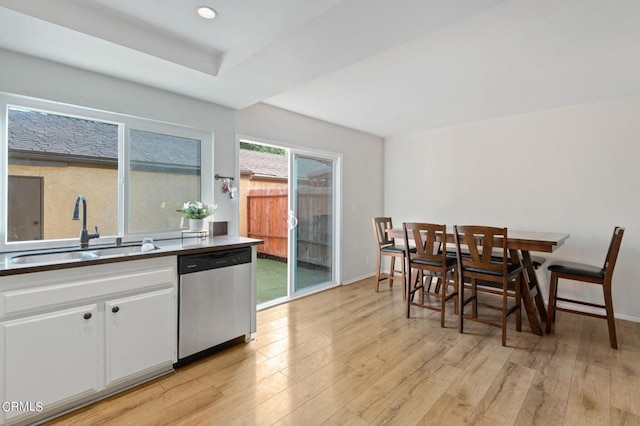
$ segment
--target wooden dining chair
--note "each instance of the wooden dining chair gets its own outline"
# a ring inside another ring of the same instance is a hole
[[[377,242],[377,253],[378,251],[376,270],[376,284],[375,291],[378,292],[380,282],[386,279],[389,279],[389,287],[392,288],[394,280],[400,280],[402,283],[403,295],[403,299],[406,299],[405,254],[405,247],[400,245],[396,245],[394,239],[389,237],[386,231],[393,228],[391,217],[374,217],[372,221],[374,232]],[[381,271],[383,255],[390,258],[390,268],[388,273]],[[400,270],[395,270],[395,264],[396,258],[400,260],[401,266]]]
[[[551,272],[548,310],[546,328],[547,333],[551,332],[552,324],[555,320],[555,312],[560,311],[606,319],[608,324],[609,337],[611,348],[618,349],[612,297],[612,278],[624,231],[623,227],[615,227],[604,264],[602,268],[595,266],[572,262],[559,261],[549,265],[547,269]],[[559,279],[564,279],[586,283],[602,285],[604,305],[598,304],[557,296],[558,284]],[[557,301],[604,309],[605,315],[557,306]]]
[[[508,233],[507,228],[501,228],[482,226],[454,226],[454,237],[457,261],[459,302],[459,330],[462,334],[464,330],[464,320],[467,319],[502,328],[502,346],[506,346],[507,319],[512,313],[516,314],[516,330],[521,332],[521,289],[523,278],[523,267],[517,262],[510,262],[507,247]],[[501,324],[478,317],[478,305],[501,311]],[[478,291],[501,296],[502,301],[501,305],[497,305],[478,301]],[[472,315],[465,315],[464,308],[468,303],[472,303]],[[471,296],[465,299],[465,288],[471,289]],[[514,303],[509,307],[508,301],[510,297],[514,299]],[[495,256],[494,247],[499,252],[501,256]]]
[[[457,288],[457,279],[454,271],[456,263],[456,259],[447,256],[446,245],[447,232],[446,225],[441,225],[425,223],[403,223],[405,254],[407,262],[407,282],[406,316],[410,319],[411,305],[434,310],[440,312],[441,327],[445,327],[445,307],[448,300],[453,299],[455,312],[458,313]],[[438,298],[439,304],[428,303],[425,298]],[[415,250],[410,250],[410,241],[414,242]],[[434,278],[439,281],[432,288],[431,284]],[[453,291],[448,292],[449,287],[453,287]],[[419,296],[416,300],[416,292]],[[413,273],[415,269],[415,279]]]

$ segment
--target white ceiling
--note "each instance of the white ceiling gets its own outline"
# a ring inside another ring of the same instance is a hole
[[[633,0],[370,0],[0,0],[0,47],[141,83],[238,109],[261,102],[384,137],[506,115],[640,93],[640,2]],[[219,17],[210,22],[195,16],[195,7],[204,3],[219,11]]]

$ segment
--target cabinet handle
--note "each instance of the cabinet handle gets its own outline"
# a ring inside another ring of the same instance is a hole
[[[85,313],[84,315],[84,319],[89,320],[92,316],[92,314],[90,313]]]
[[[118,306],[114,306],[112,309],[112,312],[115,313],[119,312],[119,308]]]

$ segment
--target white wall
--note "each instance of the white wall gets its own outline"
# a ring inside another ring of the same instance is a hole
[[[81,106],[185,125],[214,132],[214,169],[220,173],[234,172],[235,142],[235,110],[130,82],[36,58],[0,49],[0,91]],[[215,191],[215,199],[218,209],[215,215],[215,221],[235,221],[235,206],[229,198]]]
[[[449,224],[476,224],[506,226],[512,229],[571,233],[565,244],[548,257],[602,265],[614,226],[627,227],[614,276],[614,306],[617,317],[640,321],[640,286],[637,282],[640,271],[636,258],[640,253],[640,194],[638,190],[640,179],[640,95],[507,117],[390,138],[385,141],[384,189],[384,211],[399,224],[410,219]],[[571,286],[570,293],[580,292],[593,301],[601,302],[597,286],[583,285]],[[538,274],[547,298],[549,274],[545,268]]]
[[[343,166],[342,211],[342,283],[350,282],[373,274],[376,253],[371,218],[382,214],[382,162],[383,140],[377,137],[289,112],[263,104],[258,104],[237,112],[237,132],[242,134],[283,143],[342,154]],[[368,256],[369,263],[365,262]]]

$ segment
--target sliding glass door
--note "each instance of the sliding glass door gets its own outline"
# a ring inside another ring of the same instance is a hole
[[[257,273],[257,303],[259,308],[265,308],[310,293],[336,285],[340,282],[339,250],[340,172],[340,156],[332,154],[300,149],[252,139],[239,138],[238,149],[239,167],[241,171],[239,190],[239,235],[263,240],[264,244],[258,246]]]

